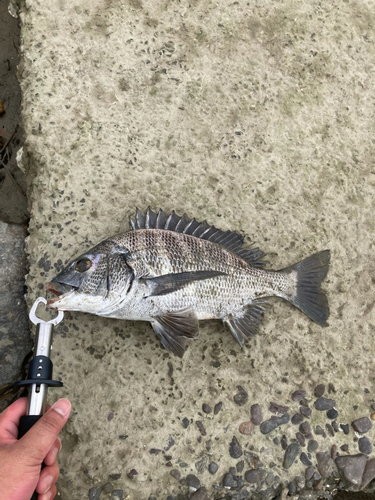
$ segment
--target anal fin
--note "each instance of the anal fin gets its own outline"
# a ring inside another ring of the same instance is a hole
[[[163,346],[177,356],[182,358],[185,351],[185,343],[184,338],[196,338],[199,334],[199,323],[195,312],[190,307],[174,312],[168,313],[155,317],[152,322],[152,326],[156,334],[160,336]]]
[[[227,317],[223,319],[223,323],[227,324],[234,338],[242,347],[244,343],[248,338],[256,335],[264,313],[266,309],[260,304],[266,304],[267,302],[260,300],[254,300],[247,308],[245,314],[241,317]]]

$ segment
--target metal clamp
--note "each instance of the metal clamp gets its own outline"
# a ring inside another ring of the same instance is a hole
[[[51,324],[55,326],[61,322],[64,316],[64,315],[63,311],[59,311],[57,317],[47,322],[37,317],[35,313],[37,308],[40,303],[47,304],[47,300],[43,297],[39,297],[34,303],[31,309],[29,314],[29,318],[35,326],[41,323],[47,324]]]

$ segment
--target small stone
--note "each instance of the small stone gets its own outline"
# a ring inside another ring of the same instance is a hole
[[[212,442],[211,440],[207,440],[206,443],[206,447],[207,451],[210,451],[212,446]]]
[[[102,491],[106,494],[108,494],[112,492],[113,490],[113,486],[112,484],[108,482],[109,483],[107,483],[102,487]]]
[[[111,478],[113,480],[117,480],[121,478],[121,473],[116,473],[112,474],[109,474],[109,478]]]
[[[186,429],[189,425],[190,422],[188,421],[190,420],[185,417],[182,421],[183,427]]]
[[[283,415],[274,417],[273,415],[271,418],[271,419],[275,419],[278,425],[279,426],[288,423],[290,420],[290,414],[288,413],[284,413]]]
[[[316,454],[316,458],[318,465],[318,470],[322,477],[327,478],[335,471],[335,463],[331,458],[330,454],[327,452],[317,452]]]
[[[101,494],[101,488],[90,488],[89,491],[89,500],[98,500]]]
[[[351,423],[352,426],[356,432],[363,434],[367,432],[372,428],[372,424],[369,418],[367,417],[363,417],[358,419],[357,419]]]
[[[340,424],[340,426],[346,436],[347,435],[349,434],[349,424]]]
[[[306,436],[311,433],[311,428],[309,423],[307,422],[303,422],[299,427],[299,431]]]
[[[206,434],[207,434],[204,426],[202,422],[203,421],[196,421],[196,424],[202,436],[206,436]]]
[[[319,385],[315,387],[314,392],[315,397],[319,398],[324,395],[325,389],[325,385],[323,384],[319,384]]]
[[[208,500],[208,493],[206,488],[204,487],[202,487],[194,493],[193,494],[190,498],[190,500]]]
[[[322,397],[319,397],[314,403],[316,410],[323,411],[328,410],[332,408],[336,405],[336,401],[335,400]]]
[[[339,430],[339,429],[337,421],[333,421],[332,424],[332,426],[335,432],[338,432]]]
[[[305,479],[300,476],[296,476],[294,479],[294,483],[296,484],[297,490],[300,490],[304,488],[305,484]]]
[[[210,414],[212,411],[211,407],[205,403],[202,406],[203,413],[204,411],[206,414]]]
[[[286,450],[288,445],[288,441],[286,435],[283,435],[281,439],[281,445],[283,450]]]
[[[274,475],[272,471],[269,471],[265,479],[265,481],[267,486],[271,486],[273,484],[274,480]]]
[[[303,433],[297,432],[296,435],[296,437],[300,445],[303,447],[305,446],[305,437],[301,434]]]
[[[288,412],[289,408],[288,406],[284,406],[280,404],[274,402],[270,402],[269,411],[271,411],[273,413],[284,413]]]
[[[251,484],[257,484],[264,480],[267,474],[267,471],[263,469],[251,469],[246,472],[244,476],[246,481]]]
[[[113,491],[112,490],[111,497],[114,500],[123,500],[124,496],[124,493],[122,489],[117,489]]]
[[[358,442],[359,450],[360,452],[365,454],[368,455],[372,452],[372,445],[370,441],[367,437],[364,436],[360,438]]]
[[[288,485],[288,489],[290,494],[293,495],[296,491],[296,486],[294,482],[289,482]]]
[[[312,478],[315,481],[317,481],[321,479],[321,474],[320,476],[319,472],[315,471]]]
[[[303,416],[300,414],[296,413],[291,419],[292,424],[296,425],[300,424],[303,420]]]
[[[349,456],[341,456],[336,458],[336,464],[343,474],[345,478],[351,483],[357,486],[361,486],[362,478],[366,465],[367,459],[366,455],[360,454]]]
[[[341,446],[340,449],[345,452],[346,452],[350,449],[349,448],[348,444],[345,444]]]
[[[306,480],[308,480],[312,479],[313,475],[315,471],[314,467],[310,466],[305,470],[305,476]]]
[[[317,450],[319,446],[317,441],[315,440],[309,440],[307,448],[308,452],[312,453],[316,451]]]
[[[242,406],[248,401],[248,393],[244,390],[242,386],[238,385],[237,388],[239,392],[234,396],[234,400],[237,405]]]
[[[301,462],[305,465],[310,466],[312,465],[312,463],[308,458],[305,452],[303,452],[302,454],[301,452],[300,458]]]
[[[302,390],[296,390],[292,395],[292,400],[295,401],[300,401],[300,400],[305,398],[306,394],[306,391]]]
[[[334,408],[330,408],[332,409],[328,410],[326,414],[328,419],[332,420],[336,419],[338,415],[338,411]]]
[[[329,383],[328,386],[328,392],[331,393],[335,393],[337,392],[335,386],[331,383]]]
[[[303,416],[307,418],[311,418],[312,410],[309,408],[305,406],[301,406],[300,408],[300,412]]]
[[[178,469],[174,469],[170,471],[170,475],[176,479],[178,482],[181,478],[181,474],[179,470]]]
[[[214,475],[218,470],[219,466],[215,462],[211,462],[208,467],[208,469],[210,473],[210,474]]]
[[[251,418],[251,422],[255,425],[260,425],[260,424],[262,420],[262,412],[260,406],[257,404],[255,404],[251,406],[250,410]]]
[[[129,479],[133,479],[137,474],[138,476],[138,472],[134,469],[132,469],[128,474],[127,472],[127,477],[128,475]]]
[[[373,459],[368,460],[366,464],[365,470],[362,478],[361,489],[362,491],[375,477],[375,458],[371,458]]]
[[[151,448],[149,451],[150,454],[157,455],[162,451],[161,449],[157,449]]]
[[[334,435],[334,431],[332,426],[330,425],[332,424],[327,423],[325,426],[328,433],[332,438]]]
[[[260,426],[260,430],[262,434],[267,434],[271,432],[278,427],[278,424],[275,418],[274,420],[270,419],[268,419],[270,420],[263,421]]]
[[[331,448],[331,457],[334,461],[336,459],[337,455],[337,447],[334,443]]]
[[[221,409],[223,404],[224,403],[220,402],[216,404],[214,408],[214,415],[217,415]]]
[[[237,473],[241,473],[243,471],[244,467],[244,460],[240,460],[236,465],[236,469]]]
[[[323,435],[325,434],[324,431],[320,425],[316,425],[315,429],[315,433],[318,435]]]
[[[371,408],[374,412],[375,410],[375,404],[374,402],[371,406]]]
[[[223,486],[228,489],[233,487],[234,485],[234,480],[232,474],[228,473],[227,472],[224,476],[223,481]]]
[[[186,483],[189,488],[189,491],[194,492],[200,488],[200,480],[195,475],[191,474],[189,474],[186,478]]]
[[[299,455],[300,451],[300,445],[296,443],[291,443],[287,448],[284,457],[283,466],[284,468],[289,469],[293,464],[297,456]]]
[[[252,433],[252,423],[249,421],[248,421],[240,424],[239,429],[240,434],[249,435]]]
[[[231,457],[236,459],[242,456],[242,449],[236,437],[234,435],[233,438],[229,447],[229,452]]]

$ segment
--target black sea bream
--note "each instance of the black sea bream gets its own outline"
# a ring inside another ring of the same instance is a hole
[[[149,207],[145,215],[138,210],[135,219],[130,218],[132,230],[105,240],[73,261],[46,286],[59,297],[47,302],[52,309],[82,311],[102,316],[122,319],[150,321],[154,330],[161,338],[162,345],[181,358],[185,350],[185,338],[196,338],[199,333],[199,320],[216,318],[222,320],[229,328],[233,336],[242,346],[247,338],[256,335],[264,310],[265,297],[278,296],[289,301],[320,325],[325,326],[329,313],[327,298],[319,288],[328,271],[330,256],[329,249],[317,253],[296,264],[279,271],[264,270],[263,253],[257,248],[243,248],[243,236],[231,231],[224,232],[204,222],[200,223],[184,215],[180,217],[173,212],[169,215],[161,211],[154,213]]]

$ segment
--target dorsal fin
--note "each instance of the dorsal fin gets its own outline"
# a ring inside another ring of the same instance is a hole
[[[162,229],[191,235],[201,239],[204,239],[222,246],[234,253],[254,267],[264,267],[265,263],[261,259],[265,254],[258,248],[242,248],[245,239],[235,231],[222,231],[214,226],[210,226],[206,221],[200,222],[190,218],[185,214],[178,216],[173,210],[170,215],[160,209],[158,213],[153,212],[149,206],[145,215],[137,207],[135,219],[129,218],[132,230],[145,229]]]

